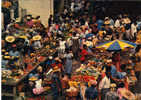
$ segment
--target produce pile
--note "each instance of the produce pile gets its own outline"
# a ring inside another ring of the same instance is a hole
[[[6,82],[6,80],[11,81],[17,81],[21,78],[19,77],[23,77],[21,76],[25,74],[24,73],[22,70],[17,70],[13,72],[10,70],[2,70],[2,82]]]
[[[73,75],[71,79],[72,81],[83,82],[89,82],[91,80],[96,80],[98,77],[100,73],[97,68],[96,68],[93,66],[85,65],[81,64],[80,68],[76,69],[75,74],[76,75]]]

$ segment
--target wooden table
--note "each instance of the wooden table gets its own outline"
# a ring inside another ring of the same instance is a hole
[[[40,62],[36,64],[34,68],[29,71],[18,80],[16,81],[12,80],[10,81],[2,82],[2,96],[12,96],[13,98],[13,100],[15,100],[15,99],[18,95],[17,87],[19,86],[30,73],[36,69],[41,62]],[[45,61],[46,58],[45,57],[43,61]]]

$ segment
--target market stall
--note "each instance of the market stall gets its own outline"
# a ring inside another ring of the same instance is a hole
[[[19,70],[21,71],[17,70],[20,72],[14,73],[16,75],[12,75],[12,71],[8,70],[2,70],[2,96],[13,96],[15,99],[17,95],[18,96],[20,91],[18,90],[19,88],[19,86],[21,86],[26,78],[27,78],[28,75],[36,69],[41,62],[36,63],[33,67],[34,68],[30,68],[32,69],[25,71],[23,71]],[[44,58],[41,60],[43,61],[46,59]],[[14,98],[13,100],[15,100]]]

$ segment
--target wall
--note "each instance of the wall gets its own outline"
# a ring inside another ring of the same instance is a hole
[[[29,14],[30,14],[34,16],[38,16],[39,15],[41,20],[45,26],[46,24],[47,26],[49,15],[52,14],[53,14],[53,0],[19,0],[19,5],[20,17],[21,15],[21,9],[26,9],[28,15]]]

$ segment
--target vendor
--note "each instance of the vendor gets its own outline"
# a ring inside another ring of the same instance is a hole
[[[116,88],[116,84],[114,83],[113,82],[110,86],[110,91],[106,93],[105,98],[104,100],[119,100],[119,96],[118,96]]]
[[[80,60],[83,64],[85,62],[86,58],[87,54],[88,55],[87,47],[88,46],[84,45],[82,51],[81,49],[81,54],[80,52],[81,56]]]
[[[32,38],[34,42],[33,43],[34,48],[36,49],[40,49],[42,47],[41,42],[42,41],[40,41],[42,37],[39,35],[37,35]]]
[[[10,61],[3,56],[2,59],[2,68],[6,68],[6,67],[9,62]]]
[[[54,70],[54,72],[52,76],[52,82],[51,86],[53,94],[52,93],[53,99],[54,100],[58,100],[58,96],[60,95],[62,90],[61,83],[59,76],[59,70]]]
[[[124,72],[118,72],[116,68],[112,63],[112,60],[110,59],[108,60],[107,61],[107,67],[109,67],[110,71],[112,77],[115,78],[121,79],[125,77],[124,76],[127,74]]]
[[[101,77],[102,75],[102,78],[99,84],[99,88],[101,95],[101,100],[104,100],[106,94],[109,90],[111,82],[110,77],[110,76],[109,72],[105,72],[107,73],[102,73]]]
[[[123,84],[122,82],[119,86],[119,87],[117,91],[117,92],[119,96],[119,100],[128,100],[130,97],[130,100],[135,100],[135,96],[132,92],[125,88],[124,82]]]
[[[70,52],[68,49],[67,54],[64,55],[65,59],[66,57],[65,68],[65,72],[69,74],[71,74],[72,70],[72,59],[73,55],[71,50]]]
[[[44,79],[44,75],[42,66],[38,66],[37,70],[37,74],[35,74],[39,77],[38,78],[43,80]]]
[[[66,96],[65,92],[67,88],[68,89],[69,88],[69,84],[70,76],[69,74],[65,74],[65,76],[64,74],[61,80],[62,90],[63,95]]]
[[[48,68],[52,68],[54,66],[55,68],[54,64],[55,66],[55,61],[53,57],[54,56],[49,56],[47,60],[45,62],[46,66],[46,70]]]
[[[20,52],[17,50],[16,45],[13,45],[14,48],[13,49],[9,51],[9,55],[12,56],[16,57],[19,56],[20,56]]]
[[[96,87],[97,83],[96,81],[92,80],[90,82],[91,86],[87,88],[85,92],[85,96],[87,100],[97,100],[98,95],[98,91]]]
[[[78,53],[80,45],[79,42],[79,34],[76,34],[74,31],[72,39],[72,51],[75,59],[77,60],[78,58]]]

